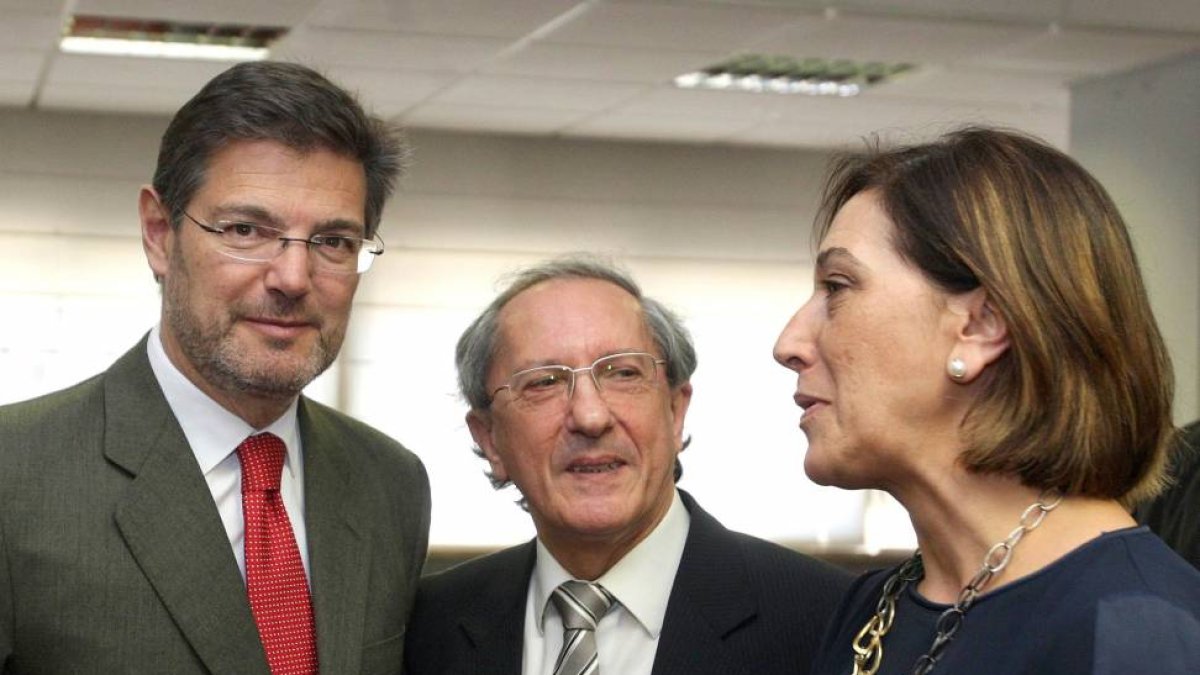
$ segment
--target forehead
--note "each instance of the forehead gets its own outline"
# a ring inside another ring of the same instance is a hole
[[[238,140],[226,144],[212,154],[205,169],[204,178],[192,200],[213,202],[210,206],[236,205],[247,203],[282,212],[302,206],[318,210],[355,211],[355,219],[362,219],[366,201],[366,183],[364,169],[357,160],[322,148],[300,151],[273,140]]]
[[[498,314],[497,361],[520,365],[542,361],[572,361],[566,365],[576,365],[614,351],[627,349],[648,350],[653,347],[643,319],[639,302],[625,290],[609,282],[595,279],[563,278],[539,283],[514,296]]]
[[[894,244],[895,227],[883,209],[875,191],[865,191],[857,194],[846,202],[837,213],[819,248],[820,253],[838,250],[844,250],[863,262],[898,257]]]

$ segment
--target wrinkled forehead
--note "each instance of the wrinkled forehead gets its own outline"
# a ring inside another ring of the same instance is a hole
[[[494,367],[504,364],[510,367],[548,363],[578,366],[607,354],[623,351],[657,351],[645,322],[640,302],[624,289],[610,282],[596,279],[562,278],[541,282],[515,295],[498,313],[493,362]]]

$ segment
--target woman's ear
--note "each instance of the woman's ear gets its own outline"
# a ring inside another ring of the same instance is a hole
[[[947,361],[947,375],[956,382],[967,383],[979,376],[987,366],[999,359],[1009,349],[1009,340],[1006,322],[997,310],[986,290],[981,287],[970,291],[953,295],[947,300],[955,320],[955,345]]]

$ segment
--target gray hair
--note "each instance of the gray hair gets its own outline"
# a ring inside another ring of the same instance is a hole
[[[688,381],[697,366],[697,359],[690,335],[678,316],[658,301],[644,295],[639,285],[625,272],[595,256],[577,254],[546,261],[513,273],[511,282],[471,324],[458,340],[455,354],[460,394],[474,410],[487,410],[492,401],[486,383],[494,355],[499,313],[512,298],[535,285],[551,280],[569,278],[602,280],[624,289],[639,302],[644,321],[665,361],[668,382],[673,389]]]
[[[408,154],[408,147],[399,129],[367,114],[354,96],[313,70],[297,64],[264,61],[237,64],[212,79],[176,113],[162,138],[152,185],[171,212],[171,222],[177,227],[189,202],[203,183],[211,156],[229,142],[241,140],[273,140],[301,152],[324,149],[359,161],[364,169],[367,193],[364,214],[366,237],[376,234],[384,205],[394,188]]]

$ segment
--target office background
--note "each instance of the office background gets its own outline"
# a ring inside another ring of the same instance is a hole
[[[875,132],[886,142],[923,139],[964,122],[998,123],[1036,133],[1084,162],[1112,192],[1130,225],[1177,374],[1176,423],[1200,416],[1200,7],[1191,2],[1017,2],[998,10],[976,0],[866,1],[831,8],[812,2],[386,0],[189,2],[0,0],[0,307],[0,404],[51,391],[103,369],[157,321],[158,294],[140,249],[135,195],[149,178],[168,115],[227,63],[63,54],[56,47],[66,15],[80,14],[290,27],[272,54],[312,65],[359,92],[368,107],[408,124],[415,153],[412,169],[382,219],[387,252],[362,282],[343,355],[308,393],[384,430],[416,451],[428,465],[434,487],[433,547],[471,552],[528,538],[533,529],[510,491],[493,492],[471,447],[454,387],[452,344],[470,319],[490,300],[504,272],[551,255],[578,250],[602,251],[632,270],[648,292],[681,312],[694,334],[700,357],[682,483],[727,525],[817,553],[874,552],[912,544],[903,514],[884,495],[815,487],[802,474],[804,441],[790,397],[795,376],[771,362],[770,348],[783,323],[811,292],[810,221],[829,154]],[[912,71],[852,98],[675,89],[670,77],[748,51],[914,63]]]

